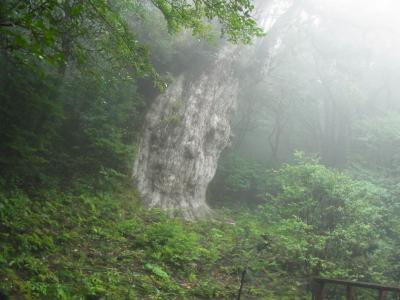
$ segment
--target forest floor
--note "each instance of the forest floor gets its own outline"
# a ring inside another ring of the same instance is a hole
[[[237,235],[229,222],[221,221],[208,222],[202,221],[188,223],[178,218],[170,218],[160,211],[144,209],[138,202],[134,193],[130,190],[111,195],[74,196],[55,192],[39,197],[29,197],[24,193],[1,194],[0,209],[0,278],[0,292],[12,299],[229,299],[235,297],[239,287],[240,266],[232,265],[237,254],[235,246]]]

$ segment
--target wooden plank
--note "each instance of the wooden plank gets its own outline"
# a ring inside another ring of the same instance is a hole
[[[358,282],[345,280],[335,279],[331,279],[319,277],[314,277],[314,281],[317,282],[321,282],[328,283],[332,284],[345,285],[345,286],[350,285],[354,287],[358,287],[372,289],[387,291],[391,291],[400,293],[400,287],[397,287],[386,285],[377,284],[365,282]]]

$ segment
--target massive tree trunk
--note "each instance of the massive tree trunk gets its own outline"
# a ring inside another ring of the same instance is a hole
[[[239,80],[234,73],[234,63],[238,53],[238,46],[226,45],[219,53],[214,63],[209,65],[195,78],[182,75],[176,79],[172,85],[168,87],[167,91],[156,98],[146,117],[144,130],[134,168],[134,176],[137,182],[137,186],[143,200],[149,207],[159,207],[173,214],[182,214],[184,218],[189,219],[210,215],[210,210],[206,203],[206,190],[215,173],[219,156],[222,151],[229,143],[231,129],[230,121],[238,93]],[[278,15],[283,13],[287,7],[286,0],[277,0],[270,2],[276,5],[266,9],[268,1],[259,1],[258,19],[266,30],[270,29],[276,21]],[[283,7],[278,6],[283,3]]]
[[[134,175],[137,181],[138,189],[145,203],[152,207],[156,206],[174,213],[180,213],[188,219],[209,215],[210,211],[205,200],[206,189],[215,173],[220,152],[229,144],[230,129],[229,118],[234,107],[238,89],[238,81],[233,75],[232,62],[235,55],[235,47],[226,47],[218,56],[214,64],[209,65],[195,80],[186,78],[184,74],[177,78],[164,94],[159,95],[147,114],[144,132],[134,169]]]

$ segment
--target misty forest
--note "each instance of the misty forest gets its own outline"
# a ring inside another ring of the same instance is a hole
[[[0,299],[98,299],[283,299],[379,299],[400,300],[400,2],[393,0],[7,0],[0,2]]]

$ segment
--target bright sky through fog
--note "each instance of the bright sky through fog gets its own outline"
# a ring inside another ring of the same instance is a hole
[[[343,18],[352,23],[361,27],[365,27],[366,29],[377,30],[385,30],[399,32],[400,30],[400,0],[310,0],[313,4],[320,7],[323,11],[339,18]]]

